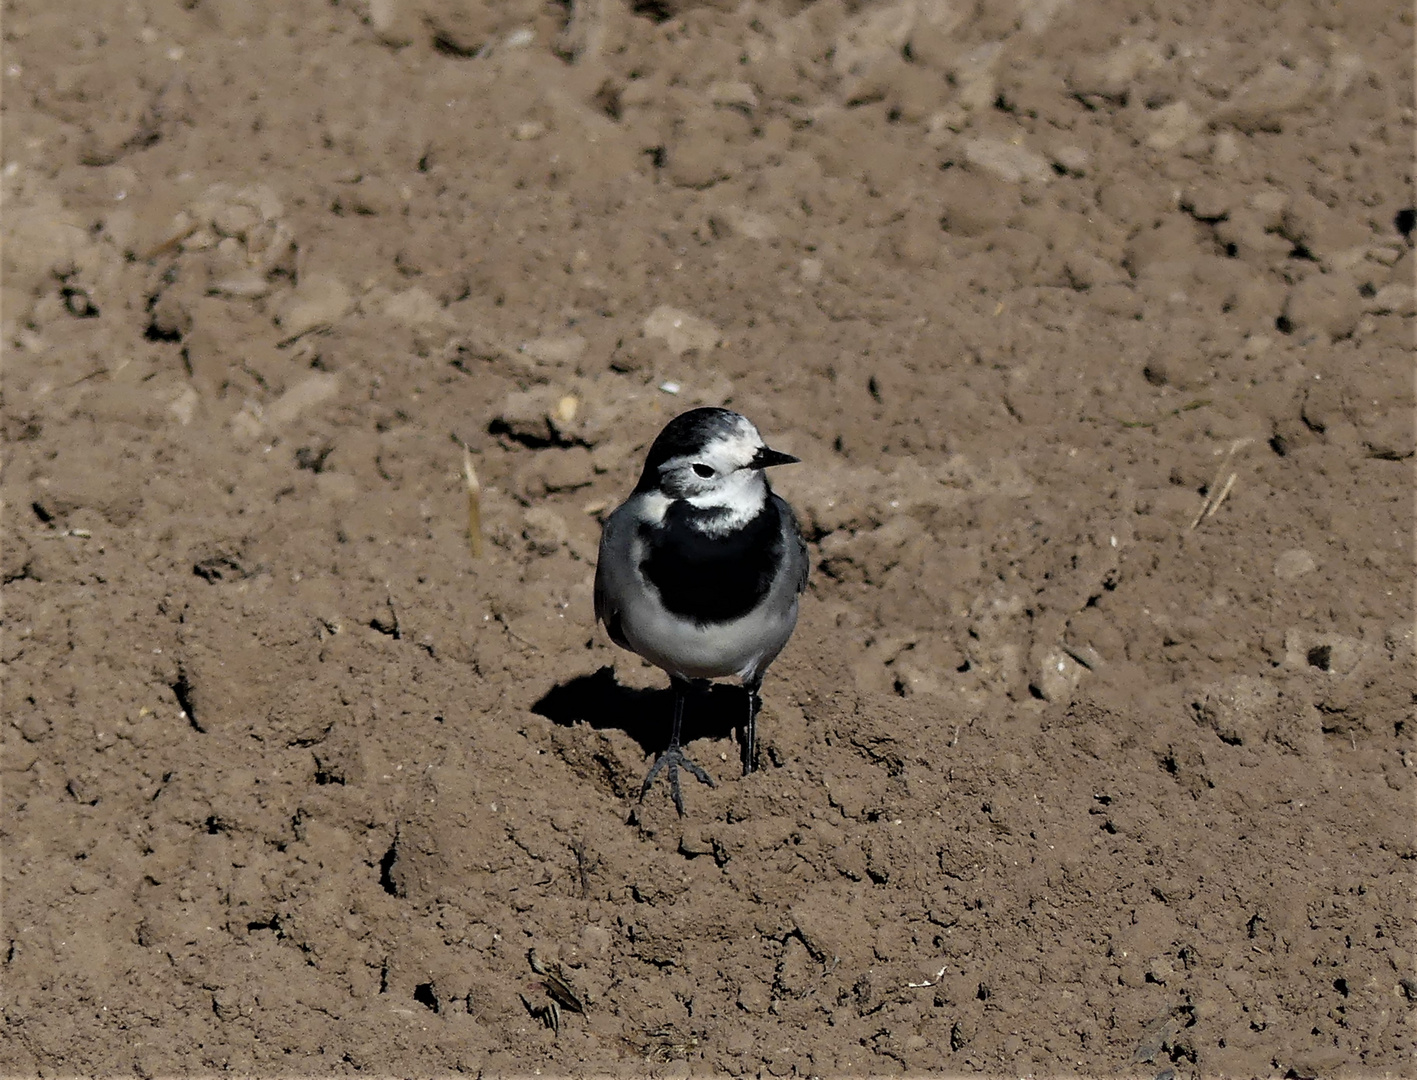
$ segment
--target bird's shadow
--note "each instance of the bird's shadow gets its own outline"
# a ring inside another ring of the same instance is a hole
[[[577,676],[553,687],[533,705],[531,711],[567,728],[582,721],[597,730],[612,729],[623,731],[638,743],[646,755],[661,753],[668,744],[673,718],[673,692],[669,689],[641,689],[620,685],[611,666],[604,666],[592,674]],[[683,744],[696,739],[721,739],[735,734],[742,747],[742,728],[749,708],[745,689],[727,684],[695,684],[686,699],[681,736]]]

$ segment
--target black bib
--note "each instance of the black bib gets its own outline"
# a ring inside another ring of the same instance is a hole
[[[697,509],[683,500],[672,502],[660,526],[641,525],[646,552],[639,569],[657,591],[665,608],[672,613],[704,624],[729,622],[751,612],[769,592],[781,554],[782,521],[776,501],[769,495],[761,511],[746,525],[721,537],[708,536],[695,527],[695,522],[710,520],[719,511]]]

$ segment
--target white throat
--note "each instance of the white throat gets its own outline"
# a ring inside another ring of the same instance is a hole
[[[741,528],[750,522],[762,511],[768,496],[767,485],[760,471],[753,469],[742,469],[728,475],[710,491],[688,497],[685,501],[697,509],[710,512],[710,516],[695,525],[708,536],[722,536]]]

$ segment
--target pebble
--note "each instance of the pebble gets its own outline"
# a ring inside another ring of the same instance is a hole
[[[142,512],[143,498],[141,483],[137,478],[110,468],[104,452],[99,447],[86,447],[68,455],[62,455],[54,460],[55,471],[52,475],[39,478],[36,483],[35,504],[42,507],[49,516],[61,518],[82,509],[92,509],[101,514],[110,524],[121,528],[131,523]]]
[[[768,241],[776,238],[779,234],[778,227],[772,218],[762,213],[745,209],[740,206],[731,204],[717,208],[710,213],[709,220],[716,233],[741,236],[747,239],[758,241]]]
[[[1069,80],[1070,89],[1081,98],[1096,97],[1118,101],[1144,76],[1165,66],[1166,60],[1159,46],[1151,41],[1143,40],[1124,43],[1102,57],[1090,57],[1077,65]]]
[[[577,333],[539,337],[524,343],[518,348],[520,352],[538,363],[553,366],[562,366],[574,364],[585,352],[588,347],[588,341]]]
[[[1363,310],[1371,314],[1390,314],[1406,317],[1417,315],[1417,290],[1411,282],[1392,282],[1379,289],[1376,294],[1365,303]]]
[[[1271,721],[1270,714],[1279,702],[1279,690],[1271,683],[1253,676],[1243,675],[1204,688],[1193,705],[1198,722],[1210,727],[1222,741],[1233,745],[1256,744],[1262,741],[1268,732]]]
[[[537,474],[548,493],[573,490],[590,484],[594,475],[590,449],[583,446],[573,446],[565,449],[547,449],[539,452]]]
[[[1181,207],[1198,220],[1209,222],[1215,222],[1229,217],[1235,201],[1233,190],[1214,182],[1204,182],[1188,188],[1181,198]]]
[[[669,306],[662,305],[652,311],[643,322],[643,333],[646,338],[662,340],[670,353],[677,357],[691,351],[706,353],[715,348],[722,339],[721,332],[709,321]]]
[[[1002,190],[987,177],[977,172],[951,168],[941,179],[941,224],[945,231],[953,235],[969,238],[983,236],[1007,225],[1020,210],[1019,194],[1011,189]]]
[[[1212,161],[1217,165],[1223,167],[1233,166],[1239,159],[1241,155],[1241,148],[1240,141],[1232,131],[1226,130],[1216,134],[1211,151]]]
[[[275,320],[289,337],[297,337],[316,328],[335,324],[353,309],[354,299],[349,289],[337,277],[321,274],[303,275],[298,287],[280,304]]]
[[[1210,119],[1216,125],[1227,124],[1246,134],[1262,131],[1281,131],[1284,116],[1307,105],[1320,90],[1324,69],[1315,61],[1305,58],[1291,64],[1272,61],[1238,88]]]
[[[1122,268],[1086,250],[1071,250],[1064,256],[1064,269],[1071,286],[1077,289],[1091,289],[1100,286],[1122,284],[1129,280],[1128,276]]]
[[[404,0],[368,0],[367,11],[367,20],[376,37],[384,44],[396,48],[402,48],[412,43],[420,28],[420,22],[415,6]]]
[[[765,1013],[770,1003],[770,996],[766,988],[759,982],[750,977],[744,980],[737,997],[737,1007],[750,1015],[756,1015]]]
[[[212,281],[210,291],[215,294],[238,299],[253,299],[266,295],[271,291],[272,285],[265,275],[254,269],[243,269],[220,277]]]
[[[1003,54],[1003,42],[991,41],[978,46],[950,64],[950,74],[955,87],[954,103],[967,112],[977,112],[991,107],[997,98],[997,78],[995,69]]]
[[[200,396],[194,387],[188,386],[181,389],[177,395],[167,404],[167,410],[180,425],[185,426],[189,425],[194,417],[200,400]]]
[[[1356,329],[1364,308],[1364,299],[1352,281],[1345,275],[1320,273],[1311,275],[1292,288],[1285,302],[1283,312],[1292,333],[1302,335],[1317,333],[1332,342],[1351,336]]]
[[[435,42],[456,55],[471,57],[495,37],[500,14],[498,6],[461,2],[457,0],[424,0],[424,2],[409,5],[422,15],[422,19]]]
[[[943,72],[956,58],[959,40],[957,29],[970,15],[969,10],[962,5],[942,3],[927,3],[920,6],[910,32],[908,43],[911,55],[916,63]]]
[[[1307,551],[1303,549],[1291,549],[1282,553],[1276,560],[1274,567],[1274,574],[1282,580],[1293,581],[1315,570],[1317,565],[1313,556]]]
[[[918,5],[916,0],[896,0],[892,2],[866,6],[844,22],[836,37],[830,54],[833,71],[843,82],[839,92],[845,101],[852,100],[860,79],[868,76],[877,68],[898,63],[903,48],[909,39],[917,16]]]
[[[1050,702],[1067,701],[1086,672],[1085,668],[1065,652],[1055,647],[1050,647],[1042,652],[1035,662],[1030,683],[1030,690]]]
[[[340,377],[333,373],[315,373],[295,384],[272,403],[265,411],[265,419],[271,427],[282,427],[337,396],[341,383]]]
[[[1062,168],[1070,175],[1080,177],[1086,175],[1091,162],[1091,156],[1084,148],[1070,144],[1055,148],[1051,156],[1054,164]]]
[[[1152,129],[1145,141],[1148,146],[1159,151],[1171,151],[1201,132],[1206,125],[1206,119],[1201,116],[1184,100],[1178,100],[1163,107],[1152,114]]]
[[[720,81],[710,84],[708,91],[709,100],[716,106],[752,110],[757,108],[759,103],[757,95],[751,84],[741,81]]]
[[[534,554],[544,556],[553,554],[566,544],[570,535],[569,528],[564,518],[549,507],[533,506],[525,512],[523,526],[523,537],[527,543],[529,550]]]
[[[1000,180],[1010,183],[1032,182],[1046,183],[1053,178],[1054,174],[1047,160],[1041,155],[1021,145],[993,138],[981,137],[967,141],[964,148],[964,157],[970,164]]]
[[[1293,244],[1304,248],[1314,257],[1325,263],[1331,263],[1336,256],[1358,249],[1361,257],[1366,257],[1370,233],[1365,223],[1335,211],[1310,194],[1302,193],[1287,199],[1280,213],[1277,232]]]
[[[666,150],[666,175],[677,186],[694,189],[704,189],[730,177],[737,171],[735,164],[729,161],[725,140],[710,129],[685,130]]]
[[[415,330],[415,337],[428,345],[443,345],[456,327],[456,320],[430,292],[420,286],[414,286],[401,292],[388,294],[383,300],[382,311],[386,318]]]

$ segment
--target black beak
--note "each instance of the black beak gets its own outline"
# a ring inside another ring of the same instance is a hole
[[[756,469],[764,469],[772,466],[799,463],[800,459],[788,454],[773,450],[767,447],[762,447],[756,453],[749,466]]]

